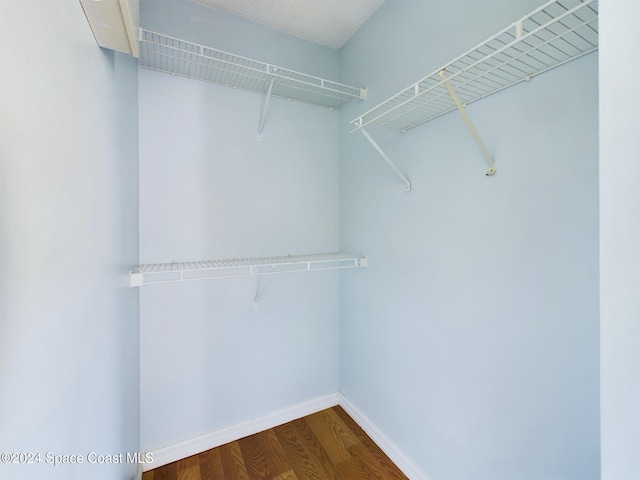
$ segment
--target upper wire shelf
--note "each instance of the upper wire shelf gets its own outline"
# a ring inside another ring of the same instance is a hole
[[[140,28],[140,67],[223,85],[288,99],[337,109],[353,99],[366,99],[367,88],[360,88],[347,85],[272,65],[230,53]]]
[[[134,287],[155,283],[162,283],[219,278],[265,275],[295,272],[350,268],[361,268],[367,266],[367,257],[361,256],[336,253],[327,254],[295,255],[272,257],[247,258],[189,262],[178,262],[140,265],[130,272],[130,286]]]
[[[551,0],[537,9],[485,41],[352,121],[355,131],[372,124],[403,131],[413,128],[457,108],[454,100],[448,92],[446,82],[455,90],[464,106],[519,82],[529,80],[534,76],[596,50],[598,46],[598,11],[597,0]]]

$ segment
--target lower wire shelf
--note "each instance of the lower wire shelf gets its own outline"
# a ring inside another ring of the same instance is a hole
[[[139,265],[130,272],[130,287],[137,287],[149,284],[177,282],[209,279],[263,275],[308,271],[353,268],[362,268],[367,266],[367,256],[333,253],[327,254],[295,255],[273,257],[243,258],[190,262],[179,262]]]

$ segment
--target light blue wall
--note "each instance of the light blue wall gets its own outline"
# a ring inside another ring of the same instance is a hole
[[[458,114],[453,113],[403,134],[370,127],[370,132],[412,182],[413,192],[406,194],[400,181],[360,134],[348,134],[348,121],[537,7],[540,2],[388,1],[341,51],[341,81],[370,86],[370,101],[367,106],[353,105],[341,111],[340,177],[341,249],[364,251],[370,259],[366,277],[345,272],[341,278],[341,391],[359,407],[432,479],[594,479],[599,477],[598,276],[598,102],[597,55],[589,56],[469,106],[468,111],[498,166],[497,175],[485,178],[486,163]]]
[[[602,2],[600,17],[600,219],[600,236],[601,368],[602,480],[631,480],[637,477],[640,470],[640,379],[640,226],[640,97],[637,87],[640,77],[640,4],[632,0],[618,2]],[[614,68],[617,75],[609,75]]]
[[[146,27],[310,73],[370,87],[370,101],[345,108],[343,114],[273,99],[262,144],[254,141],[263,97],[143,71],[138,92],[134,60],[98,49],[77,2],[47,2],[45,6],[10,0],[0,3],[0,56],[3,60],[0,103],[0,451],[34,451],[73,454],[131,452],[139,448],[138,383],[142,391],[142,450],[147,450],[205,433],[339,388],[433,479],[446,478],[599,478],[598,371],[597,57],[591,56],[471,106],[469,111],[499,165],[496,177],[483,178],[484,161],[454,113],[404,135],[371,130],[414,183],[414,192],[405,195],[398,180],[361,136],[348,134],[347,121],[533,8],[538,2],[428,2],[388,0],[340,54],[224,15],[207,15],[193,3],[155,1],[142,7]],[[251,308],[257,281],[250,279],[145,287],[142,291],[142,339],[138,337],[138,291],[125,287],[124,273],[138,261],[137,106],[140,95],[141,173],[140,260],[150,262],[176,259],[320,252],[340,249],[368,253],[371,263],[365,274],[344,271],[339,289],[336,272],[273,277],[256,311]],[[602,369],[611,381],[604,427],[610,456],[605,476],[618,479],[633,463],[633,455],[614,456],[634,433],[615,419],[618,399],[631,412],[623,394],[633,383],[615,373],[633,357],[633,344],[626,356],[609,356]],[[134,466],[53,466],[0,466],[2,478],[132,478]],[[612,242],[620,235],[607,223],[609,265],[630,265]],[[608,339],[626,338],[626,317],[607,324]],[[602,297],[609,307],[620,303],[614,275]],[[601,205],[613,219],[621,205],[607,201]],[[617,343],[604,339],[608,354],[615,353]],[[627,298],[626,316],[638,306]],[[138,380],[138,341],[143,373]],[[608,137],[615,152],[615,126]]]
[[[271,98],[261,143],[255,139],[265,96],[150,71],[140,71],[140,261],[157,262],[315,253],[338,251],[338,111]],[[257,310],[252,309],[258,283],[262,286],[265,279],[247,278],[151,286],[141,288],[141,449],[150,450],[218,430],[337,390],[339,380],[338,273],[332,271],[273,276],[267,284]],[[142,4],[142,26],[297,70],[337,79],[339,53],[188,3],[156,2]]]
[[[85,457],[91,452],[106,455],[134,452],[139,450],[138,292],[126,286],[128,269],[138,263],[137,64],[132,58],[99,49],[78,1],[29,2],[11,0],[0,2],[0,56],[2,63],[0,106],[0,452],[40,452],[40,464],[0,466],[0,479],[133,479],[136,464],[94,465]],[[85,456],[83,465],[52,465],[46,463],[46,454]]]

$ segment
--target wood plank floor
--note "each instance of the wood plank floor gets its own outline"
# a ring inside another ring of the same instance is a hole
[[[361,480],[409,480],[341,407],[337,406],[308,416],[158,468],[144,473],[143,480]]]

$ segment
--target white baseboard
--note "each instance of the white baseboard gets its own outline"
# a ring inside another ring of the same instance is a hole
[[[354,405],[345,397],[340,393],[338,393],[339,399],[339,404],[349,415],[369,436],[380,448],[410,480],[429,480],[429,477],[410,461],[396,445],[388,439],[376,425]]]
[[[147,471],[205,451],[288,422],[320,411],[338,405],[342,395],[335,393],[314,399],[259,417],[175,444],[157,449],[150,452],[153,456],[153,462],[144,464],[142,470]]]
[[[382,450],[400,469],[410,480],[429,480],[429,477],[420,470],[403,454],[401,450],[386,437],[373,422],[339,392],[314,399],[244,422],[172,445],[160,448],[150,452],[153,456],[153,462],[141,464],[140,472],[160,467],[173,462],[240,439],[337,405],[341,406],[351,417],[372,439]]]

